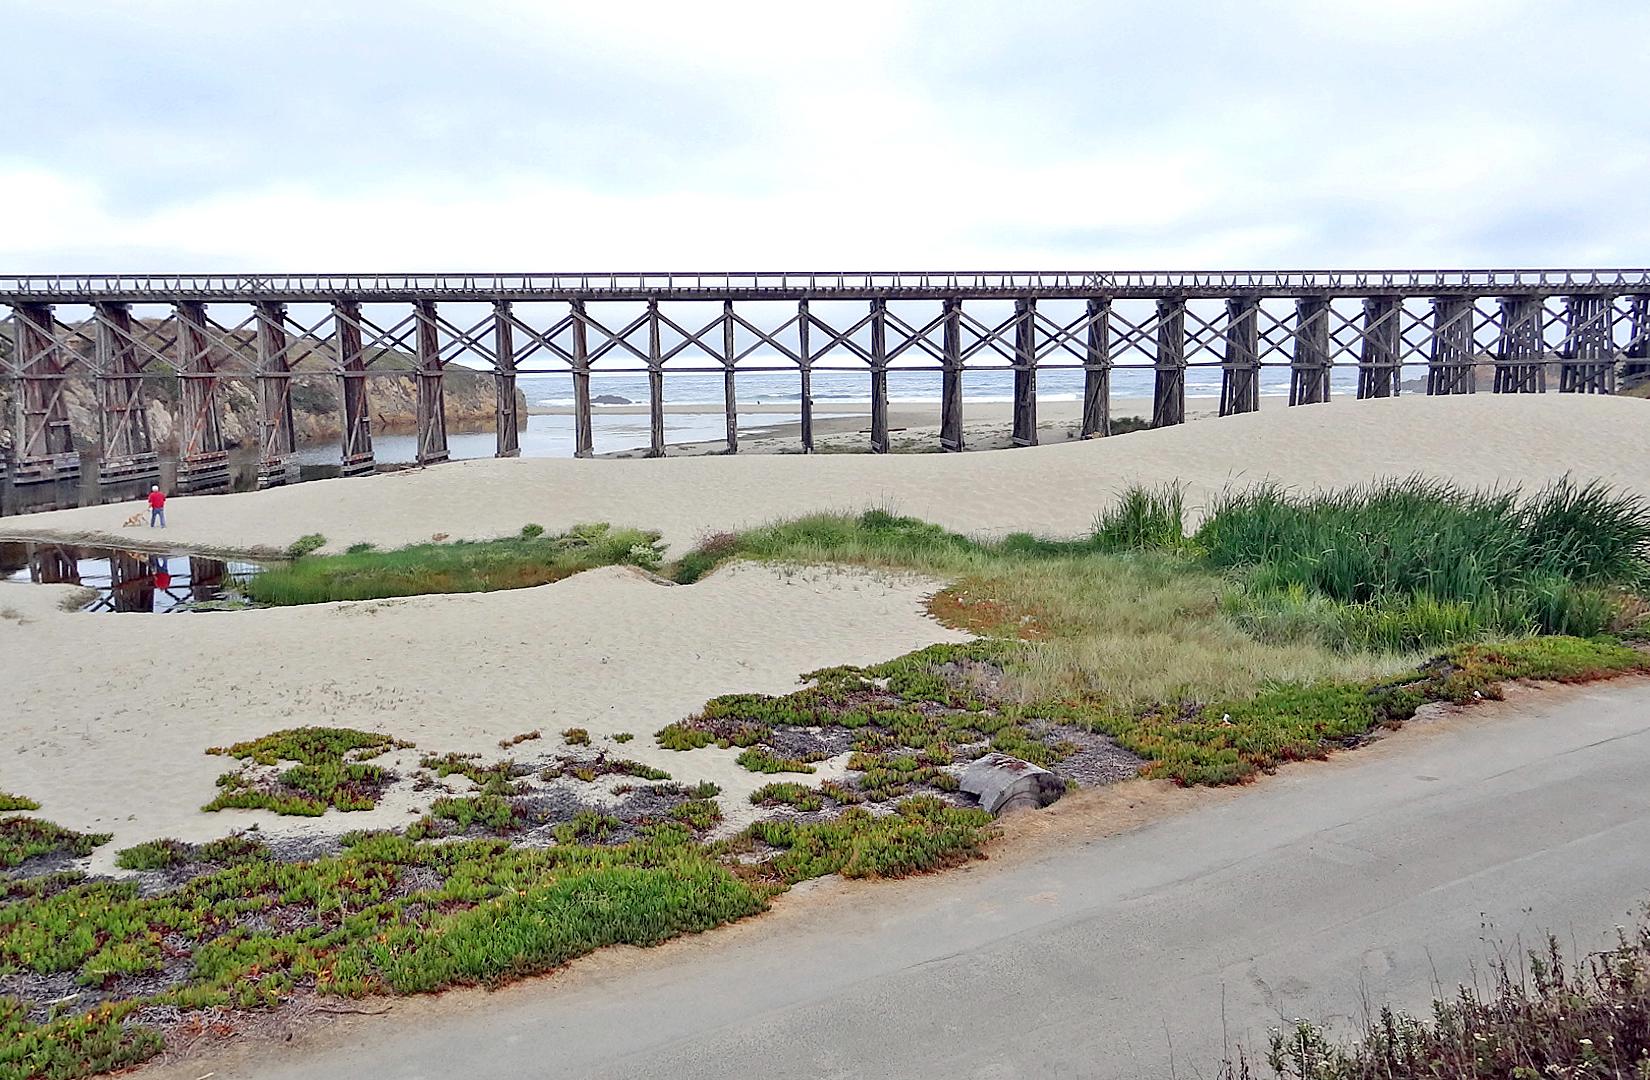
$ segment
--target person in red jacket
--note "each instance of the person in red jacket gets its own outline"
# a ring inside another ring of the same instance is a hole
[[[157,485],[152,487],[147,499],[150,510],[150,528],[158,526],[165,529],[165,509],[166,496]]]

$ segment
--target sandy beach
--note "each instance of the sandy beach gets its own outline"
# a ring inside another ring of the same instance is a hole
[[[677,553],[707,534],[820,511],[883,507],[981,536],[1024,530],[1055,537],[1087,532],[1096,513],[1129,484],[1184,483],[1193,508],[1215,492],[1268,479],[1303,487],[1332,487],[1415,473],[1451,478],[1467,485],[1542,484],[1565,474],[1602,478],[1624,488],[1650,492],[1650,405],[1636,398],[1558,395],[1410,397],[1271,410],[1096,440],[979,453],[683,456],[655,460],[481,459],[361,478],[316,481],[263,492],[175,498],[168,503],[169,529],[163,534],[119,528],[132,508],[118,503],[0,520],[0,536],[165,545],[227,552],[278,552],[303,534],[322,533],[333,551],[361,541],[392,548],[439,535],[479,539],[506,535],[533,521],[554,530],[591,520],[658,530]]]
[[[912,578],[737,564],[692,587],[668,587],[628,569],[608,568],[535,589],[190,615],[91,615],[59,609],[71,586],[0,585],[0,650],[7,752],[0,762],[0,790],[30,793],[42,803],[41,816],[72,828],[116,834],[94,857],[93,868],[107,870],[118,847],[164,835],[197,842],[255,825],[266,836],[311,836],[407,825],[447,788],[417,792],[406,782],[394,785],[376,810],[302,819],[243,809],[200,813],[232,760],[205,750],[303,724],[380,730],[417,745],[377,760],[407,777],[422,753],[475,752],[489,762],[506,756],[498,741],[536,729],[544,734],[509,751],[519,759],[566,750],[558,733],[569,726],[588,729],[592,747],[665,770],[677,781],[718,783],[730,829],[753,814],[747,795],[772,778],[736,766],[737,750],[666,751],[651,736],[720,693],[793,691],[799,673],[834,664],[876,662],[933,643],[964,638],[925,616],[920,602],[937,584]],[[822,763],[817,779],[841,774],[842,760]],[[620,745],[610,737],[624,731],[636,737]],[[469,787],[453,776],[452,791]]]
[[[732,751],[664,752],[649,736],[722,692],[794,690],[799,673],[828,664],[877,662],[958,635],[924,615],[921,602],[937,583],[847,571],[738,565],[690,587],[664,586],[636,571],[609,567],[537,589],[181,616],[80,614],[59,609],[68,587],[0,583],[1,708],[10,752],[0,762],[0,789],[35,795],[46,817],[72,827],[115,832],[93,866],[104,869],[116,848],[162,835],[197,841],[256,823],[268,835],[342,831],[409,821],[438,793],[395,787],[377,810],[302,820],[249,811],[200,813],[229,761],[204,750],[287,727],[315,724],[377,729],[417,744],[383,762],[405,774],[423,752],[475,752],[496,760],[499,740],[537,728],[545,734],[522,751],[554,753],[563,727],[587,727],[600,747],[663,769],[680,781],[716,781],[732,825],[751,812],[745,797],[768,778],[735,766]],[[492,538],[534,521],[553,529],[594,520],[659,529],[676,553],[706,534],[817,511],[887,507],[972,533],[1080,534],[1124,485],[1184,482],[1194,506],[1221,488],[1272,479],[1300,487],[1336,487],[1417,472],[1475,485],[1540,484],[1568,473],[1650,495],[1650,404],[1620,397],[1488,397],[1412,398],[1267,412],[1083,442],[967,454],[686,456],[649,461],[542,459],[484,460],[253,493],[173,499],[166,533],[120,529],[128,507],[104,506],[8,519],[0,529],[10,536],[157,543],[221,550],[279,550],[303,533],[324,533],[332,550],[365,540],[387,548],[433,536]],[[825,762],[817,778],[830,778],[842,763]],[[637,735],[619,751],[612,734]]]

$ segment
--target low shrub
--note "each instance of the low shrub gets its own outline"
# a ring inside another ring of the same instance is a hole
[[[33,799],[0,791],[0,812],[32,811],[40,809],[40,804]]]
[[[112,833],[83,834],[40,819],[18,816],[0,819],[0,868],[8,869],[22,864],[25,860],[39,856],[56,855],[79,857],[89,855],[95,848],[112,840]],[[3,956],[0,956],[0,968],[4,967]]]
[[[304,535],[290,544],[286,550],[286,554],[290,559],[298,560],[324,547],[327,541],[324,535],[316,533]]]

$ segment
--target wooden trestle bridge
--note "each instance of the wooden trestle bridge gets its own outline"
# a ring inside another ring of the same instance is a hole
[[[426,465],[448,457],[441,376],[450,363],[492,371],[497,385],[497,455],[518,454],[517,374],[552,372],[572,377],[577,456],[593,454],[591,377],[615,370],[646,375],[650,390],[651,456],[665,454],[664,378],[680,373],[720,373],[725,386],[727,450],[737,451],[735,381],[748,372],[794,372],[800,384],[801,450],[813,448],[810,378],[817,371],[861,370],[869,378],[870,450],[888,451],[888,372],[919,365],[941,372],[941,447],[962,450],[964,374],[989,367],[1013,373],[1013,442],[1037,442],[1037,373],[1058,367],[1083,371],[1082,436],[1108,435],[1111,375],[1120,368],[1153,372],[1153,426],[1183,423],[1188,368],[1219,367],[1222,415],[1257,410],[1263,369],[1287,368],[1291,406],[1327,401],[1336,367],[1355,368],[1358,398],[1396,396],[1405,366],[1424,366],[1426,394],[1475,393],[1482,368],[1494,393],[1614,392],[1619,378],[1650,375],[1650,270],[1470,270],[1377,272],[433,274],[106,275],[0,276],[0,304],[10,308],[10,333],[0,340],[0,388],[15,402],[8,470],[15,487],[76,478],[79,462],[63,395],[67,379],[90,378],[97,385],[99,469],[105,481],[147,481],[157,470],[144,406],[148,378],[180,378],[179,489],[219,490],[227,475],[219,388],[230,378],[256,383],[262,484],[284,483],[294,446],[292,380],[308,372],[340,380],[345,473],[373,469],[368,383],[391,354],[409,358],[418,385],[417,460]]]

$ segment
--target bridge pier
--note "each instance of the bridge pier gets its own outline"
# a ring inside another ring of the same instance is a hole
[[[514,344],[514,330],[512,304],[506,300],[496,300],[494,304],[494,365],[496,458],[511,458],[520,456],[519,435],[519,420],[516,397],[517,361]]]
[[[1186,301],[1182,298],[1164,298],[1158,300],[1156,306],[1156,353],[1154,369],[1154,385],[1152,427],[1157,428],[1185,423],[1185,341],[1184,324]]]
[[[291,396],[292,382],[286,322],[286,305],[278,302],[262,301],[254,304],[256,364],[256,387],[258,402],[259,455],[257,484],[260,489],[285,485],[291,478],[291,458],[296,450],[295,423]]]
[[[886,300],[879,297],[871,300],[869,321],[870,343],[871,449],[873,453],[886,454],[891,450],[888,413],[888,355],[886,334],[887,322]]]
[[[1402,300],[1396,297],[1372,297],[1364,299],[1357,397],[1363,399],[1397,396],[1401,390],[1400,321],[1402,314]]]
[[[1084,391],[1080,436],[1085,439],[1110,436],[1110,388],[1111,366],[1110,341],[1110,300],[1090,297],[1086,303],[1087,326],[1084,365]]]
[[[1565,298],[1565,336],[1559,370],[1560,392],[1599,393],[1615,393],[1616,359],[1613,342],[1613,297],[1578,295]]]
[[[1225,354],[1223,359],[1221,396],[1219,414],[1223,416],[1253,412],[1259,410],[1259,305],[1255,297],[1237,296],[1226,299],[1226,323],[1224,331]]]
[[[21,303],[14,306],[14,347],[18,380],[14,401],[14,445],[10,480],[21,510],[44,510],[76,505],[82,463],[74,445],[64,392],[70,362],[57,338],[52,304]]]
[[[1329,303],[1325,297],[1297,298],[1294,334],[1294,353],[1291,363],[1291,387],[1289,404],[1292,406],[1328,402],[1330,383],[1329,331],[1328,323]]]
[[[724,397],[726,428],[726,452],[731,455],[738,452],[738,426],[736,372],[737,357],[733,303],[730,299],[723,302],[722,329],[722,346],[721,361],[723,365]]]
[[[1544,305],[1539,297],[1525,296],[1509,296],[1500,298],[1500,331],[1497,345],[1493,391],[1497,393],[1537,393],[1546,391],[1545,350],[1543,327]]]
[[[1036,314],[1035,299],[1023,298],[1015,301],[1015,348],[1013,366],[1012,445],[1017,446],[1031,446],[1037,443],[1036,358]]]
[[[575,423],[575,458],[593,458],[593,425],[591,395],[591,370],[588,343],[587,317],[584,301],[574,300],[570,306],[573,349],[570,372],[574,395]]]
[[[798,344],[800,427],[799,431],[802,453],[809,454],[814,453],[813,412],[813,401],[811,391],[811,381],[813,356],[810,347],[810,330],[811,318],[807,299],[798,300]]]
[[[351,298],[340,298],[334,302],[334,344],[340,385],[342,416],[342,452],[341,471],[344,476],[370,474],[375,468],[372,443],[367,385],[367,366],[363,353],[359,303]]]
[[[223,436],[216,363],[207,337],[205,304],[199,301],[180,301],[174,307],[178,336],[181,424],[180,448],[176,487],[180,493],[207,493],[225,491],[229,488],[228,456]]]
[[[144,399],[142,374],[145,364],[137,360],[129,303],[105,302],[94,305],[96,365],[99,405],[99,447],[98,478],[101,501],[110,502],[137,497],[159,478],[159,460],[154,448]]]
[[[416,461],[422,467],[447,461],[449,456],[444,395],[444,367],[441,355],[438,317],[434,300],[416,300],[414,304],[417,401],[416,425],[417,429]]]
[[[1432,350],[1428,365],[1427,395],[1476,393],[1475,302],[1469,298],[1440,297],[1433,300]]]

